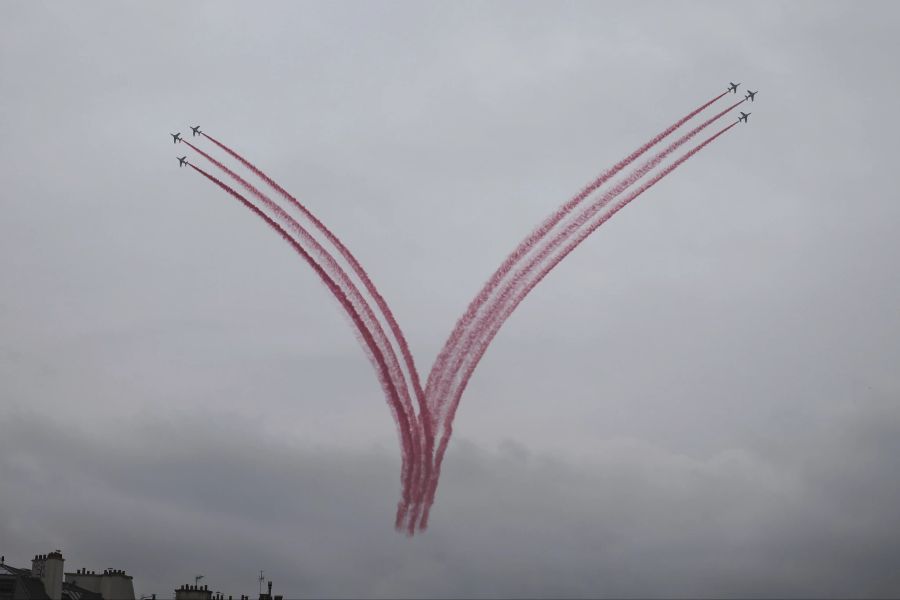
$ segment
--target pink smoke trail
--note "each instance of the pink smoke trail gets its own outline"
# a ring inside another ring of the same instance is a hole
[[[448,373],[446,363],[454,353],[461,338],[478,312],[488,299],[497,286],[521,258],[557,224],[594,191],[611,178],[692,118],[726,95],[725,91],[681,118],[610,169],[604,172],[546,220],[524,240],[519,245],[506,259],[495,272],[472,302],[457,323],[438,356],[430,372],[426,385],[426,395],[429,399],[433,397],[433,390]],[[433,428],[438,426],[436,415],[432,414]]]
[[[266,174],[238,153],[220,141],[204,133],[205,137],[241,163],[262,179],[301,212],[305,218],[309,219],[331,244],[335,246],[363,283],[369,293],[373,296],[380,310],[385,317],[402,350],[403,355],[413,380],[417,396],[424,396],[424,392],[421,387],[415,364],[404,335],[390,309],[364,269],[356,258],[336,235],[307,208],[288,192]],[[423,405],[427,413],[427,406]]]
[[[547,258],[552,251],[620,194],[638,181],[680,147],[745,101],[740,100],[705,121],[684,135],[643,163],[615,186],[610,189],[586,208],[560,231],[538,248],[525,267],[521,268],[504,286],[500,293],[494,297],[480,317],[475,320],[460,345],[460,349],[455,354],[451,367],[446,373],[432,405],[433,414],[440,418],[454,380],[462,362],[471,354],[473,346],[489,327],[492,321],[502,313],[504,305],[523,279],[529,275],[533,269]]]
[[[432,468],[432,475],[421,520],[421,528],[426,529],[430,508],[433,504],[444,455],[452,433],[452,423],[462,395],[474,371],[487,348],[505,321],[536,285],[577,246],[619,211],[716,139],[735,126],[735,122],[711,136],[686,153],[649,180],[612,206],[614,207],[567,244],[561,252],[542,268],[535,278],[519,291],[514,300],[504,311],[500,317],[494,320],[487,335],[478,346],[461,378],[460,383],[454,394],[445,422],[444,429]]]
[[[388,305],[357,259],[333,232],[308,209],[293,196],[261,170],[228,146],[204,132],[206,138],[238,161],[273,188],[307,218],[314,226],[339,252],[362,282],[384,317],[399,347],[411,379],[413,389],[419,409],[424,449],[420,465],[422,482],[427,482],[430,476],[430,459],[434,446],[434,437],[429,410],[414,359],[401,329]]]
[[[403,375],[392,346],[380,323],[369,305],[343,269],[327,251],[290,215],[266,195],[229,168],[199,148],[184,139],[187,145],[228,175],[246,189],[275,214],[281,222],[287,226],[306,248],[311,248],[320,261],[325,263],[325,269],[330,275],[349,296],[356,310],[363,312],[363,319],[385,356],[395,388],[400,390],[402,406],[408,419],[415,420],[415,411],[412,406]],[[419,436],[409,431],[413,444],[411,456],[416,457],[411,467],[404,463],[402,470],[404,484],[403,505],[407,508],[417,493],[416,487],[421,448]],[[402,522],[402,516],[397,519]]]
[[[408,454],[412,446],[410,433],[412,429],[390,376],[389,370],[382,353],[362,319],[346,295],[323,268],[315,260],[288,232],[240,193],[204,170],[192,164],[187,163],[196,171],[217,185],[248,208],[274,230],[305,260],[335,297],[352,321],[363,341],[366,352],[375,367],[378,378],[392,410],[402,444],[403,461],[409,463],[412,457]]]

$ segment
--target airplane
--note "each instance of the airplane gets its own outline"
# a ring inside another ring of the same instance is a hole
[[[748,89],[746,96],[745,95],[745,100],[748,99],[752,102],[755,100],[755,96],[758,92],[749,91]]]
[[[199,126],[194,126],[189,128],[192,130],[192,137],[202,133],[202,131],[200,131],[200,126],[198,125]]]
[[[186,154],[185,156],[178,158],[180,157],[177,157],[179,162],[179,167],[183,167],[187,163],[186,158]]]
[[[170,134],[173,138],[173,143],[177,143],[177,142],[181,141],[181,136],[180,132],[174,134]]]
[[[733,93],[737,93],[737,89],[741,82],[737,83],[729,82],[730,84],[726,92],[730,91]]]
[[[748,122],[748,118],[751,113],[747,113],[741,112],[739,111],[741,115],[738,120],[739,122],[742,121],[746,123]]]

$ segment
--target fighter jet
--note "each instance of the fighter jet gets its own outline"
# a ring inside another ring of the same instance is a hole
[[[755,99],[755,96],[758,92],[749,91],[748,89],[746,96],[745,94],[745,100],[749,99],[752,103]]]
[[[192,137],[201,134],[200,127],[198,124],[197,126],[189,127],[192,131]]]
[[[187,163],[186,159],[186,155],[182,157],[175,157],[178,159],[179,163],[179,167],[183,167]]]
[[[726,89],[726,93],[728,92],[737,93],[737,89],[740,84],[741,83],[737,83],[729,82],[730,84],[727,90]]]
[[[742,121],[746,123],[748,122],[748,117],[753,113],[747,113],[741,112],[739,111],[741,115],[738,120],[739,122]]]
[[[173,143],[177,143],[177,142],[181,141],[181,135],[179,131],[178,133],[170,134],[173,138]]]

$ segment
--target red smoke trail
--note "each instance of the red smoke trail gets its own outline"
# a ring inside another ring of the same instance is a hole
[[[735,126],[735,122],[711,136],[679,158],[645,183],[615,204],[613,208],[567,244],[561,252],[542,268],[538,275],[521,290],[500,317],[494,320],[489,332],[472,355],[466,370],[461,377],[459,385],[455,392],[446,418],[444,431],[436,454],[422,518],[423,528],[427,525],[428,514],[434,499],[442,462],[452,431],[452,423],[461,397],[474,371],[487,348],[505,321],[536,285],[578,245],[619,211],[717,138]]]
[[[344,244],[309,210],[276,182],[234,150],[207,134],[203,133],[205,137],[253,172],[267,183],[302,213],[304,217],[310,220],[313,224],[340,253],[360,279],[385,318],[399,346],[411,378],[419,409],[427,456],[431,454],[434,444],[434,436],[428,407],[415,363],[404,335],[387,304],[359,262]],[[426,460],[423,464],[426,480],[430,469],[430,460]]]
[[[307,263],[313,269],[339,302],[354,324],[365,345],[364,346],[376,369],[377,376],[391,407],[400,434],[404,461],[410,462],[411,432],[410,424],[404,411],[397,392],[391,379],[383,355],[357,312],[345,294],[326,272],[313,258],[290,234],[256,206],[235,190],[217,178],[195,165],[187,163],[196,171],[217,185],[257,215],[282,237]]]
[[[231,177],[269,208],[300,240],[307,248],[311,248],[321,262],[325,261],[326,269],[332,278],[337,280],[341,288],[348,293],[355,309],[363,313],[363,319],[385,356],[395,388],[400,390],[402,403],[407,419],[414,420],[415,415],[400,367],[390,342],[368,303],[335,259],[292,217],[276,203],[232,170],[199,148],[184,139],[184,143]],[[408,432],[413,442],[412,456],[416,457],[411,466],[404,464],[402,468],[404,487],[404,505],[408,505],[417,493],[416,485],[419,474],[420,440],[418,435],[413,436],[414,432]]]
[[[526,238],[507,258],[492,276],[469,306],[465,314],[460,318],[441,351],[430,372],[426,386],[426,397],[432,398],[433,390],[447,374],[447,362],[454,353],[462,335],[500,282],[504,279],[519,260],[558,223],[586,198],[603,184],[689,120],[726,95],[725,91],[681,118],[610,169],[606,171],[560,208]],[[433,427],[438,427],[437,416],[432,409]]]
[[[434,415],[440,415],[462,361],[471,354],[473,346],[490,326],[491,322],[502,313],[504,305],[521,282],[533,269],[547,258],[552,251],[607,205],[612,200],[638,181],[680,147],[745,101],[740,100],[713,116],[678,139],[648,160],[594,202],[535,252],[526,265],[518,271],[488,305],[481,317],[477,318],[460,345],[460,350],[456,352],[450,369],[446,372],[436,397],[437,406],[431,405]]]

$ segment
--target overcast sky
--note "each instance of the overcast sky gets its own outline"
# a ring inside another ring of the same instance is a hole
[[[898,596],[900,544],[900,207],[896,144],[900,7],[892,3],[816,3],[449,3],[3,2],[0,9],[0,550],[13,565],[28,566],[32,555],[62,548],[68,570],[122,568],[134,576],[136,592],[165,596],[198,574],[224,594],[256,593],[259,568],[285,596]],[[251,158],[307,204],[358,256],[397,315],[424,374],[473,294],[524,235],[596,175],[732,81],[760,90],[749,124],[734,129],[603,226],[529,296],[495,340],[462,399],[429,531],[410,540],[391,529],[400,483],[395,429],[376,378],[339,307],[309,269],[251,214],[190,170],[178,169],[169,133],[197,124]]]

